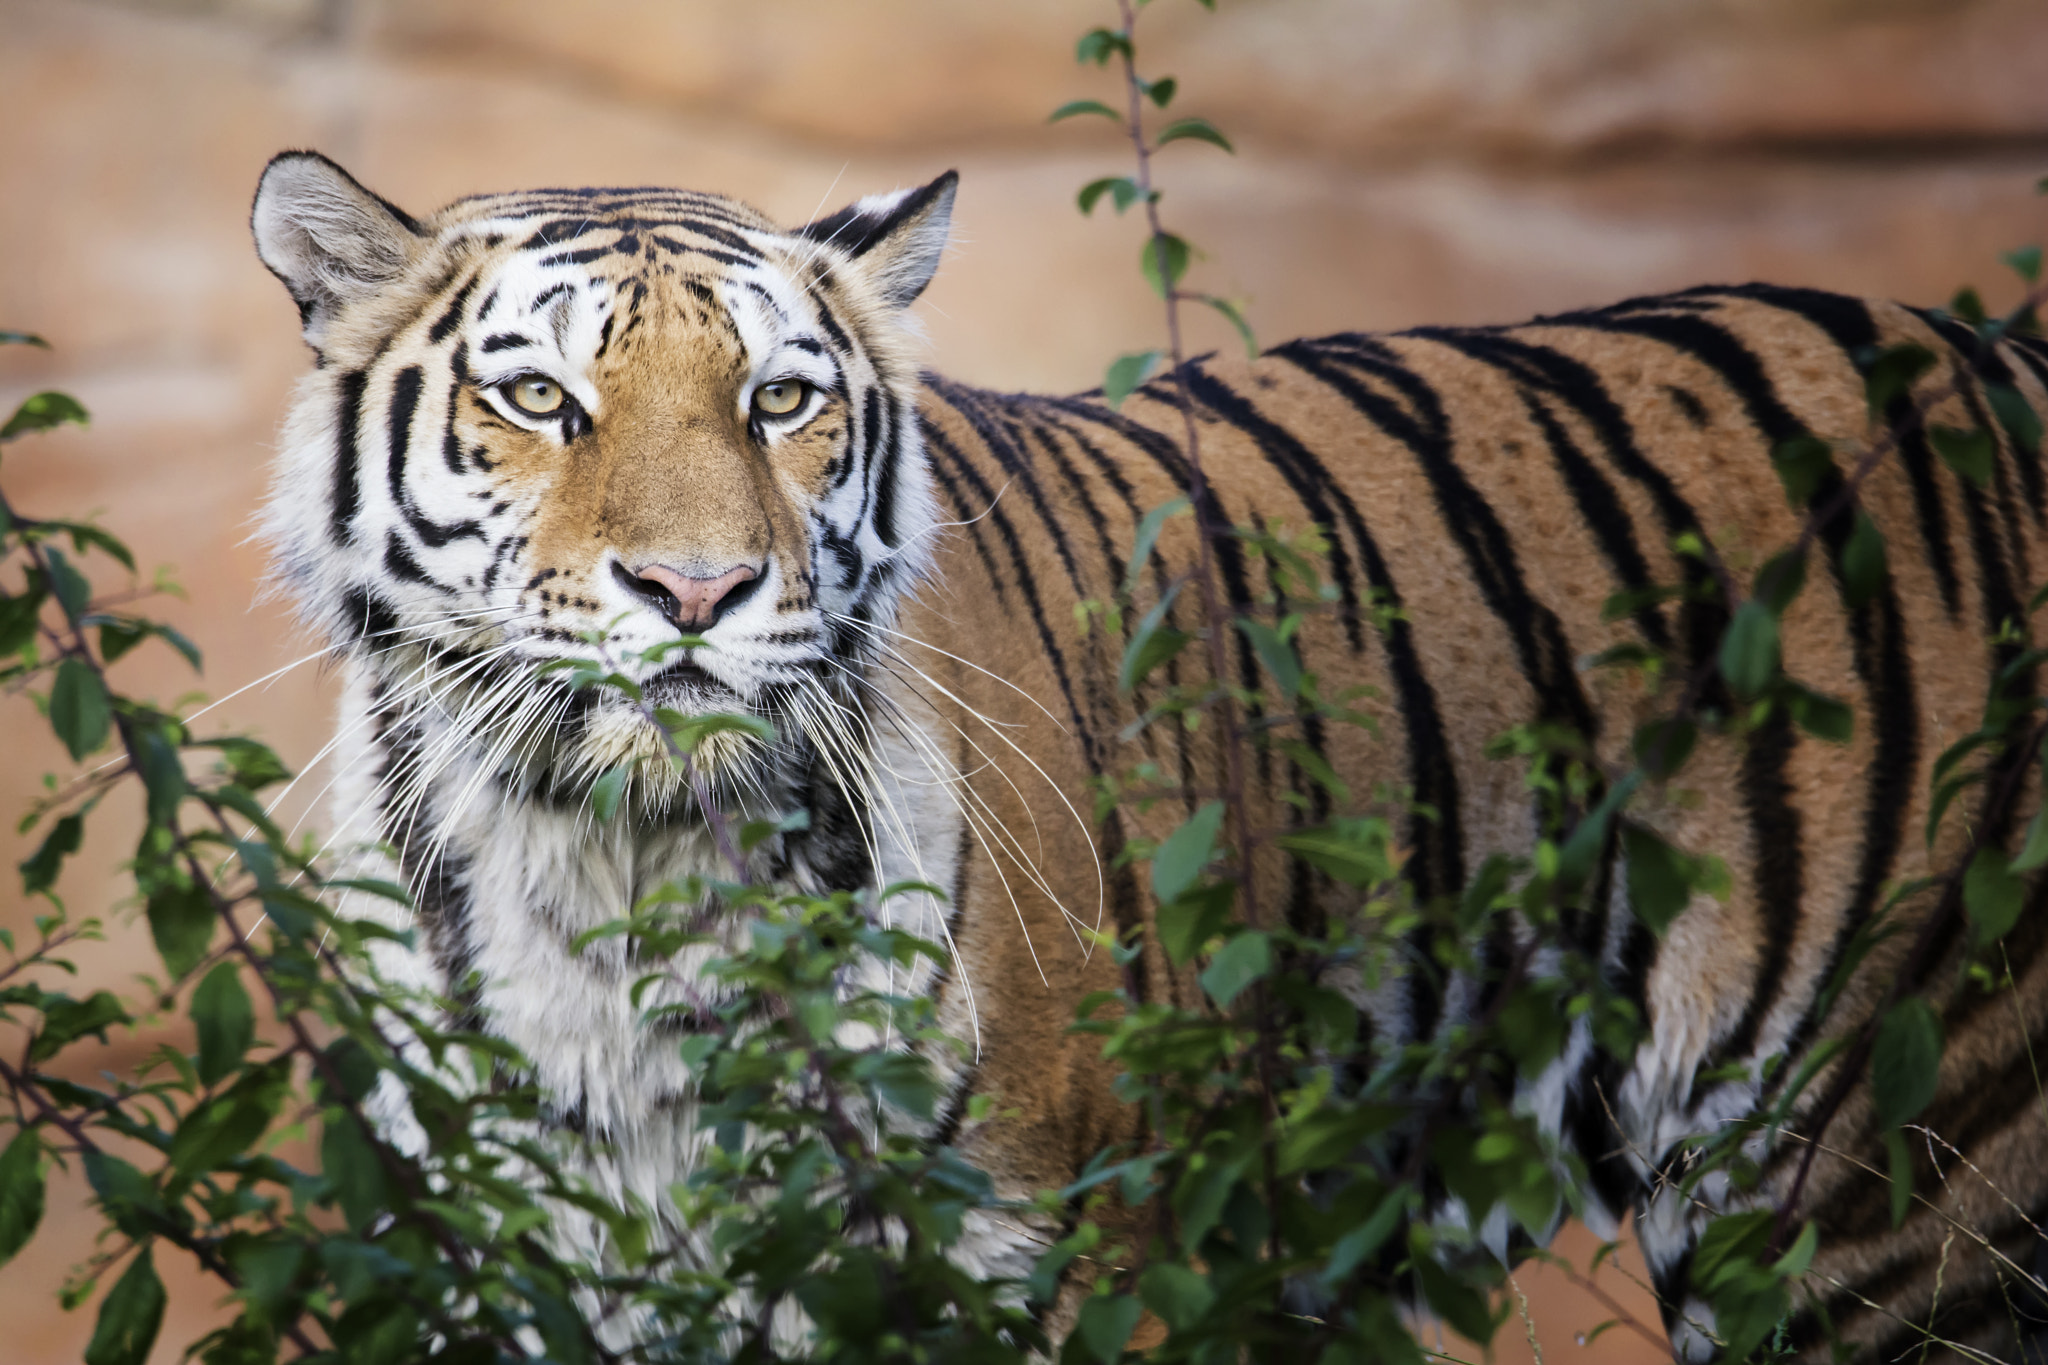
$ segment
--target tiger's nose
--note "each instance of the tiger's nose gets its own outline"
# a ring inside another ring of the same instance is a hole
[[[651,563],[628,575],[621,565],[620,574],[633,580],[627,585],[643,595],[654,598],[676,625],[686,630],[703,630],[715,624],[726,612],[752,594],[749,585],[758,581],[758,571],[749,565],[738,565],[713,578],[690,577],[665,565]]]

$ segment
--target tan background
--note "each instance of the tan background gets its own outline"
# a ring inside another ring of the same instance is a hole
[[[1072,65],[1073,37],[1112,12],[1098,0],[179,0],[134,4],[0,0],[0,326],[41,331],[56,351],[0,350],[0,412],[37,387],[67,388],[94,413],[94,426],[8,447],[7,495],[28,512],[97,512],[151,564],[174,564],[191,597],[165,608],[209,653],[203,688],[219,697],[295,659],[304,647],[279,606],[256,601],[263,554],[246,539],[287,386],[305,363],[288,300],[252,257],[243,223],[265,158],[282,147],[319,147],[400,204],[424,211],[465,192],[549,184],[665,183],[732,192],[793,223],[867,192],[962,170],[955,248],[924,304],[932,364],[962,379],[1002,387],[1086,388],[1116,352],[1153,344],[1158,319],[1134,273],[1135,224],[1078,217],[1073,189],[1123,166],[1105,125],[1043,123],[1063,99],[1111,93],[1101,74]],[[1497,321],[1691,283],[1759,278],[1938,302],[1967,280],[2010,298],[1996,252],[2043,235],[2033,180],[2048,167],[2048,5],[2038,0],[1223,0],[1220,16],[1169,0],[1147,13],[1146,65],[1181,77],[1185,111],[1208,114],[1239,142],[1237,158],[1191,142],[1161,157],[1167,216],[1206,251],[1196,281],[1240,300],[1264,340],[1323,330]],[[50,1290],[90,1246],[74,1183],[59,1182],[45,1232],[0,1275],[0,1361],[74,1361],[90,1329],[89,1310],[60,1315]],[[80,954],[90,976],[123,983],[154,961],[108,873],[130,833],[116,810],[62,887],[76,909],[112,915],[111,941]],[[225,723],[260,731],[298,765],[319,749],[330,703],[324,680],[308,666],[223,707]],[[1650,1346],[1621,1328],[1584,1347],[1575,1336],[1607,1315],[1550,1270],[1520,1275],[1547,1360],[1644,1360]],[[61,758],[22,698],[0,699],[0,810],[12,817]],[[155,1358],[168,1363],[208,1313],[212,1290],[173,1276],[175,1308]],[[131,689],[167,699],[195,685],[148,648],[119,670]],[[1650,1322],[1646,1295],[1609,1265],[1598,1279]],[[1529,1360],[1526,1334],[1511,1320],[1496,1359]],[[102,1060],[120,1066],[154,1042],[122,1038]],[[0,919],[24,924],[30,911],[0,892]],[[1580,1234],[1562,1244],[1583,1265],[1593,1244]]]

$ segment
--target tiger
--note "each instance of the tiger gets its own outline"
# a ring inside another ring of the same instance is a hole
[[[1679,1358],[1713,1355],[1712,1308],[1687,1287],[1691,1251],[1714,1209],[1785,1197],[1802,1150],[1789,1141],[1763,1154],[1759,1189],[1681,1195],[1671,1169],[1692,1137],[1759,1111],[1790,1061],[1868,1018],[1940,893],[1923,887],[1825,1010],[1827,978],[1891,892],[1954,864],[1966,819],[1923,841],[1933,764],[1976,721],[2043,574],[2048,488],[2039,453],[2000,433],[1985,488],[1948,471],[1902,402],[1872,419],[1858,357],[1906,341],[1935,355],[1936,421],[1978,425],[1987,374],[2048,411],[2048,344],[2013,333],[1987,353],[1947,314],[1795,287],[1706,286],[1507,325],[1348,333],[1192,360],[1127,397],[999,394],[923,371],[910,313],[945,253],[957,176],[867,198],[792,230],[730,197],[658,187],[471,195],[416,219],[313,151],[272,160],[251,210],[257,254],[292,296],[313,362],[290,402],[264,522],[280,581],[341,666],[335,837],[413,892],[410,910],[354,906],[414,930],[413,948],[383,944],[385,970],[460,1002],[530,1061],[555,1130],[601,1139],[600,1180],[657,1208],[700,1144],[680,1050],[709,946],[687,949],[645,998],[617,941],[571,945],[660,884],[718,872],[721,849],[648,718],[623,696],[574,689],[535,670],[560,660],[625,671],[661,707],[759,717],[775,737],[721,733],[698,754],[705,801],[736,820],[809,813],[745,855],[750,876],[812,892],[927,884],[888,913],[950,954],[894,979],[969,1045],[938,1063],[946,1097],[926,1137],[960,1146],[1009,1196],[1065,1186],[1093,1154],[1139,1132],[1097,1044],[1069,1027],[1091,991],[1189,1004],[1195,987],[1159,948],[1151,889],[1123,854],[1186,812],[1086,809],[1138,704],[1117,683],[1121,639],[1071,622],[1115,594],[1141,520],[1191,489],[1190,430],[1201,453],[1205,523],[1317,527],[1335,600],[1298,637],[1306,667],[1367,697],[1378,721],[1305,736],[1355,788],[1402,791],[1402,874],[1419,902],[1459,894],[1489,853],[1528,853],[1540,826],[1519,769],[1487,756],[1490,740],[1534,721],[1572,725],[1613,772],[1659,698],[1586,659],[1633,641],[1695,666],[1712,653],[1763,552],[1799,536],[1772,454],[1800,434],[1896,439],[1859,493],[1890,549],[1882,588],[1855,606],[1837,570],[1786,609],[1784,668],[1854,713],[1847,741],[1821,741],[1775,717],[1746,739],[1703,737],[1678,794],[1649,792],[1640,817],[1676,846],[1725,858],[1725,894],[1696,894],[1660,937],[1631,912],[1619,850],[1608,847],[1582,939],[1646,1028],[1631,1058],[1597,1048],[1583,1020],[1516,1101],[1584,1168],[1584,1218],[1604,1237],[1631,1216]],[[2033,1061],[2048,1036],[2047,884],[2035,878],[2005,949],[2011,992],[1951,991],[1965,945],[1949,932],[1922,977],[1949,1041],[1927,1124],[1958,1156],[1919,1155],[1923,1199],[1894,1231],[1868,1083],[1850,1088],[1801,1196],[1822,1237],[1780,1344],[1815,1359],[1834,1333],[1860,1359],[2042,1359],[2048,1157]],[[1470,1011],[1471,990],[1419,974],[1364,1001],[1361,1049],[1438,1036]],[[1334,912],[1328,880],[1274,864],[1257,872],[1259,900],[1299,926]],[[1021,1275],[1037,1250],[1034,1228],[983,1223],[959,1254],[980,1272]],[[1213,540],[1220,591],[1241,608],[1273,598],[1275,566],[1223,536]],[[1147,739],[1191,788],[1223,762],[1213,727]],[[1268,762],[1247,779],[1275,819],[1308,788],[1298,765]],[[1149,553],[1159,583],[1196,562],[1198,530],[1169,520]],[[1986,840],[2013,843],[2040,798],[2030,777],[2017,803],[1984,814]],[[629,772],[615,818],[595,817],[593,781]],[[1242,640],[1223,653],[1248,686],[1258,669]],[[1125,963],[1090,947],[1108,933],[1139,948]],[[1000,1096],[999,1115],[969,1117],[974,1094]]]

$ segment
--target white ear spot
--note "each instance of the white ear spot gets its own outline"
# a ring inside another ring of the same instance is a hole
[[[905,308],[923,292],[936,272],[948,240],[950,214],[958,182],[958,172],[949,171],[928,184],[915,189],[871,196],[800,229],[799,235],[840,250],[853,258],[855,269],[867,276],[891,307]]]
[[[344,306],[385,286],[405,269],[422,240],[414,220],[358,183],[338,165],[315,152],[285,152],[272,159],[262,175],[252,209],[251,226],[260,260],[282,281],[299,307],[306,340],[317,346],[334,315]]]

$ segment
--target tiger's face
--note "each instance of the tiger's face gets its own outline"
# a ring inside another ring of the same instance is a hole
[[[901,313],[929,281],[943,248],[955,177],[860,204],[792,233],[731,199],[666,190],[554,191],[463,199],[424,221],[408,217],[314,153],[285,153],[266,170],[251,217],[261,257],[292,293],[317,360],[288,422],[269,526],[283,572],[319,629],[368,665],[386,697],[431,702],[506,763],[569,787],[623,763],[650,774],[669,767],[649,710],[749,712],[780,722],[793,700],[849,688],[915,570],[934,516],[914,410],[916,384]],[[558,660],[593,663],[642,685],[645,708],[614,692],[574,692],[543,669]],[[702,756],[713,770],[742,768],[752,742],[729,735]]]

